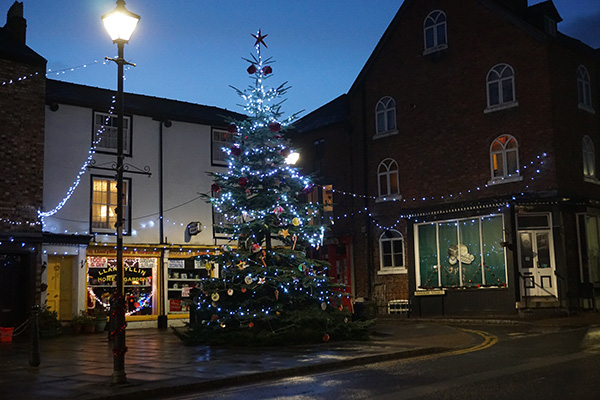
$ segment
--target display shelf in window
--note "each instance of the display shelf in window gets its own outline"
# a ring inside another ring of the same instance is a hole
[[[196,259],[191,258],[189,259],[174,259],[169,260],[167,271],[167,294],[168,308],[170,313],[182,313],[189,312],[189,308],[192,294],[192,289],[201,285],[203,279],[210,277],[209,271],[205,268],[203,263]]]

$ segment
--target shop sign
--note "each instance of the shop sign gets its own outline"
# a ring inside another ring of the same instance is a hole
[[[414,294],[416,296],[430,296],[445,295],[445,290],[441,289],[435,289],[433,290],[425,290],[415,291]]]

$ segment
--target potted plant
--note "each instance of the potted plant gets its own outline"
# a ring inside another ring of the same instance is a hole
[[[71,326],[75,334],[81,333],[83,327],[86,323],[90,323],[94,321],[93,320],[85,311],[82,311],[78,314],[73,315],[73,317],[71,321]]]
[[[94,317],[95,325],[95,329],[97,333],[100,333],[104,331],[106,327],[108,319],[107,316],[107,312],[102,305],[97,305],[94,309],[93,313]]]
[[[60,335],[62,332],[62,325],[58,318],[58,313],[46,305],[45,305],[40,309],[39,316],[39,320],[40,337],[54,337]]]

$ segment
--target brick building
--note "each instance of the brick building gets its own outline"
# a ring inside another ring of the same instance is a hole
[[[348,93],[302,119],[295,140],[305,151],[333,155],[320,162],[330,168],[323,171],[310,164],[310,156],[303,166],[308,171],[322,171],[321,184],[332,185],[334,226],[329,234],[329,243],[336,245],[339,237],[352,244],[346,249],[354,297],[374,300],[382,314],[408,300],[415,315],[505,314],[551,312],[598,308],[600,298],[599,219],[600,189],[595,156],[599,140],[598,51],[557,30],[561,17],[551,0],[528,7],[527,0],[405,0]]]
[[[24,321],[31,306],[39,303],[39,290],[41,271],[41,253],[42,229],[37,217],[37,211],[41,208],[43,195],[42,191],[44,148],[45,59],[26,46],[26,21],[23,17],[23,4],[16,1],[8,11],[6,24],[0,30],[0,146],[2,153],[0,160],[0,264],[0,326],[14,326]]]

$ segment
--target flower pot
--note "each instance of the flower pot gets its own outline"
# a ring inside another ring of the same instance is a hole
[[[96,318],[95,321],[95,329],[96,333],[99,333],[104,332],[105,328],[107,324],[107,318],[105,317],[103,318]]]

